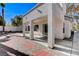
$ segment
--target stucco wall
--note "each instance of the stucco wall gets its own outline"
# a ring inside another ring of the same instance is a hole
[[[3,31],[3,29],[1,25],[0,27],[0,31]]]
[[[64,38],[63,27],[64,18],[65,12],[63,4],[61,8],[61,6],[57,4],[53,4],[54,6],[52,10],[53,12],[53,16],[52,14],[53,17],[55,29],[55,37],[59,39],[63,39]]]
[[[70,38],[71,34],[72,26],[71,22],[66,20],[65,23],[65,36],[63,37],[67,38]]]
[[[5,31],[22,31],[22,26],[18,27],[9,26],[5,26]],[[1,25],[0,27],[0,31],[3,31],[3,27]]]

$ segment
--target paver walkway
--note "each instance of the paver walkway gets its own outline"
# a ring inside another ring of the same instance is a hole
[[[61,56],[65,54],[62,53],[57,51],[44,46],[38,43],[34,42],[35,41],[28,39],[23,38],[25,37],[21,37],[17,36],[19,37],[15,36],[12,36],[8,38],[9,40],[10,41],[2,42],[1,44],[3,48],[4,46],[7,51],[11,51],[10,52],[10,53],[15,54],[20,54],[21,51],[22,55],[26,55],[35,56]],[[8,49],[9,50],[7,50],[7,49]],[[13,52],[13,50],[14,50],[14,51]]]

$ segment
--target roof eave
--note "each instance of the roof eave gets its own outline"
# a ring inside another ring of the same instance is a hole
[[[36,4],[32,9],[31,9],[22,16],[24,17],[25,16],[38,7],[41,3]]]

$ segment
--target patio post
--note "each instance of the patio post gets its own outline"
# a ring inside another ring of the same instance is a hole
[[[24,17],[23,20],[23,35],[25,38],[25,28]]]
[[[40,24],[39,27],[40,34],[43,36],[43,24]]]
[[[34,39],[34,32],[33,34],[34,28],[33,21],[31,19],[30,21],[30,39]]]
[[[53,14],[54,16],[53,8],[53,4],[51,3],[49,4],[48,5],[48,44],[49,48],[53,48],[55,43],[55,36],[54,25],[54,21]]]

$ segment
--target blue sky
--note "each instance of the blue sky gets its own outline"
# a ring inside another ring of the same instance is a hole
[[[10,24],[11,22],[11,18],[12,18],[17,15],[23,15],[24,14],[29,10],[37,4],[35,3],[5,3],[5,15],[4,13],[5,17],[4,15],[6,23],[6,24]],[[1,5],[0,7],[0,16],[1,14]]]

